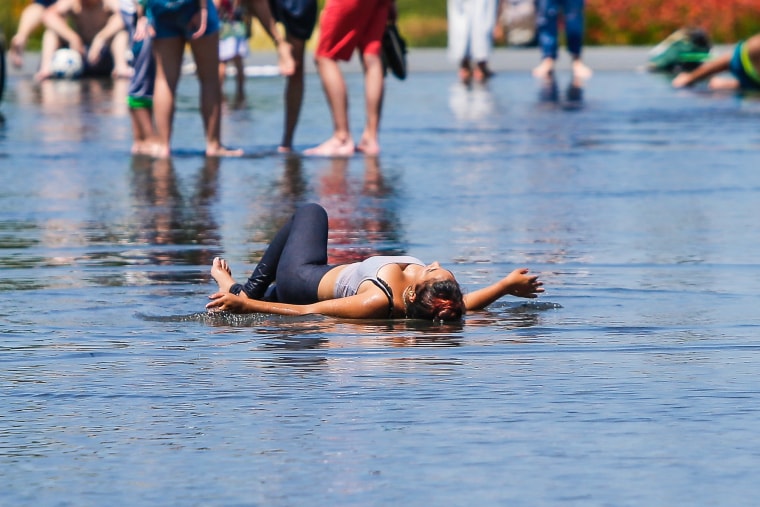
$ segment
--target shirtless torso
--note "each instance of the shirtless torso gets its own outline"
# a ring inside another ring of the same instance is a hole
[[[106,25],[112,15],[119,12],[118,0],[71,0],[68,15],[74,25],[75,29],[86,46],[90,45],[95,37]]]

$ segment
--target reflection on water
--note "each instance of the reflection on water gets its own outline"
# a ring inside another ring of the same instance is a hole
[[[473,121],[486,120],[489,116],[498,114],[498,106],[490,90],[491,82],[465,84],[467,83],[456,82],[450,86],[449,105],[456,118],[461,121]]]
[[[502,73],[484,86],[463,87],[450,73],[417,73],[387,84],[380,158],[322,159],[275,155],[282,119],[282,79],[249,79],[245,104],[225,110],[223,132],[231,145],[247,147],[247,158],[210,160],[200,155],[196,80],[181,80],[177,116],[178,157],[166,162],[129,156],[131,133],[119,83],[11,80],[2,107],[6,122],[0,129],[0,375],[3,422],[0,426],[0,459],[6,503],[14,505],[106,504],[151,505],[558,505],[583,503],[597,505],[742,505],[755,492],[758,343],[756,237],[760,237],[757,121],[760,101],[675,91],[652,75],[600,72],[582,89],[561,80],[547,91],[527,74]],[[455,325],[403,321],[345,321],[320,317],[208,314],[203,307],[215,286],[208,272],[213,256],[225,255],[239,277],[250,270],[275,232],[299,204],[318,200],[330,211],[330,261],[345,262],[374,253],[406,253],[451,267],[467,292],[496,281],[522,265],[542,276],[548,292],[536,301],[505,299]],[[298,137],[307,146],[319,141],[329,118],[317,76],[310,76]],[[363,93],[362,75],[346,75],[352,98]],[[361,125],[363,110],[352,102],[352,125]]]

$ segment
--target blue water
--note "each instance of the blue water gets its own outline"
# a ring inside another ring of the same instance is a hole
[[[599,70],[576,102],[566,102],[566,76],[561,75],[556,103],[525,73],[502,73],[486,87],[462,88],[450,72],[412,73],[406,82],[388,80],[379,159],[322,160],[276,155],[282,111],[280,78],[248,79],[246,106],[224,109],[225,143],[247,150],[240,160],[204,160],[194,78],[181,80],[174,158],[170,163],[132,159],[123,84],[54,81],[35,88],[27,76],[13,76],[0,109],[5,119],[0,130],[0,505],[168,505],[247,506],[490,505],[674,506],[754,505],[760,449],[756,436],[760,413],[760,335],[758,238],[760,234],[760,99],[675,90],[659,75]],[[506,299],[456,325],[204,314],[203,306],[215,287],[207,271],[214,256],[225,255],[237,276],[245,277],[278,227],[300,202],[321,201],[331,215],[331,257],[341,262],[372,253],[406,253],[450,267],[468,291],[524,266],[541,275],[548,291],[537,301]],[[316,75],[309,76],[305,106],[296,139],[300,150],[328,137],[330,120]],[[352,127],[358,137],[363,120],[361,76],[349,74]]]

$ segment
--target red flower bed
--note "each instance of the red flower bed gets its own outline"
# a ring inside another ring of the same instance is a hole
[[[756,0],[586,0],[586,40],[588,44],[649,44],[658,42],[677,29],[687,26],[701,27],[709,33],[714,42],[731,43],[749,36],[760,31],[760,1]]]

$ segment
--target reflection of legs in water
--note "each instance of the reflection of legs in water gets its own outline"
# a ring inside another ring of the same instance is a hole
[[[553,73],[541,80],[541,86],[539,92],[539,98],[540,102],[549,103],[556,103],[559,99],[559,94],[557,81]]]

